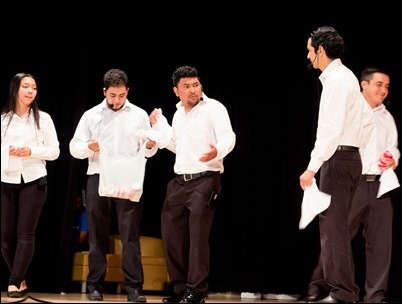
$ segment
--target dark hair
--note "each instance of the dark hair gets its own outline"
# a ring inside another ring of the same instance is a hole
[[[377,67],[373,66],[370,66],[363,69],[360,75],[360,81],[365,81],[370,82],[370,80],[372,80],[374,72],[375,73],[379,73],[387,75],[389,77],[390,77],[389,73]]]
[[[109,69],[104,75],[103,79],[104,89],[108,89],[110,87],[118,87],[125,86],[127,89],[129,86],[129,82],[127,74],[123,71],[119,69]]]
[[[311,38],[311,44],[315,50],[316,53],[319,46],[322,46],[324,49],[328,58],[333,59],[340,58],[344,54],[345,48],[345,44],[343,38],[339,34],[336,29],[330,26],[322,26],[310,33],[309,38]]]
[[[22,72],[15,74],[10,83],[8,100],[6,105],[3,108],[1,114],[5,114],[9,113],[9,119],[8,124],[10,123],[12,118],[12,114],[16,112],[18,94],[20,87],[22,79],[28,77],[33,78],[37,86],[36,78],[31,74]],[[34,100],[30,105],[30,110],[28,111],[33,111],[34,116],[34,120],[38,130],[40,128],[39,115],[39,110],[37,101],[38,99],[38,93],[37,93]]]
[[[189,66],[181,66],[175,70],[172,76],[173,86],[176,88],[181,78],[196,77],[200,82],[200,77],[198,71],[195,67]]]

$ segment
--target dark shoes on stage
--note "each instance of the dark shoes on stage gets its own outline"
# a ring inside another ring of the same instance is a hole
[[[194,290],[188,289],[179,293],[175,293],[171,296],[163,299],[162,303],[204,303],[206,298],[207,298],[207,294],[206,293],[196,292]]]
[[[197,292],[193,291],[188,291],[185,296],[183,300],[184,303],[204,303],[206,298],[206,294],[204,293]]]
[[[186,294],[186,292],[184,289],[183,291],[179,293],[175,293],[168,297],[164,298],[163,298],[162,302],[165,303],[181,303],[184,298]]]
[[[7,293],[7,297],[10,298],[24,298],[28,293],[28,288],[26,288],[26,289],[14,291],[8,291]]]
[[[140,289],[135,289],[132,291],[128,292],[127,296],[127,300],[128,302],[141,303],[145,303],[146,301],[146,297],[145,297]]]
[[[134,290],[127,293],[127,300],[128,302],[139,303],[145,303],[146,301],[146,297],[145,297],[140,289],[134,289]],[[95,289],[90,292],[87,297],[89,301],[103,301],[103,296],[101,292]]]
[[[88,295],[87,296],[88,300],[91,301],[103,301],[103,296],[101,292],[95,289],[95,290],[90,291]]]

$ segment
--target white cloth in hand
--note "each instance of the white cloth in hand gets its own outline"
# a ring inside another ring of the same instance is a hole
[[[158,131],[150,130],[146,130],[142,129],[138,131],[137,130],[136,136],[140,138],[142,144],[148,140],[153,140],[151,141],[159,142],[160,140],[160,133],[156,132]]]
[[[400,185],[396,174],[392,168],[387,168],[389,169],[384,170],[380,178],[380,183],[377,195],[377,198],[381,197],[383,194],[388,192],[394,189],[399,187]]]
[[[306,188],[303,195],[303,200],[301,206],[301,216],[299,224],[299,229],[304,229],[315,217],[317,215],[328,208],[330,204],[331,195],[325,193],[320,191],[317,186],[315,178],[313,178],[313,182],[311,186]]]

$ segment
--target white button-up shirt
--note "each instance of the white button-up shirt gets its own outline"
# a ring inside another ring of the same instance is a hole
[[[78,159],[83,159],[88,158],[88,164],[87,175],[100,174],[99,155],[88,148],[88,140],[98,140],[101,144],[100,148],[105,147],[111,157],[135,157],[139,150],[142,139],[138,131],[151,130],[151,127],[148,115],[144,110],[126,100],[124,105],[119,111],[114,111],[108,108],[106,98],[101,103],[86,111],[82,116],[78,124],[74,135],[70,142],[69,147],[71,155]],[[145,157],[152,157],[157,151],[156,145],[151,149],[146,149]]]
[[[51,161],[57,159],[60,153],[59,144],[55,127],[51,117],[47,112],[39,111],[39,117],[40,129],[37,129],[32,111],[21,117],[14,113],[1,114],[1,148],[3,156],[3,151],[7,154],[10,145],[15,146],[29,146],[31,150],[31,155],[27,157],[8,156],[8,164],[17,163],[20,165],[1,169],[1,181],[8,183],[17,184],[21,183],[21,175],[26,183],[37,179],[43,176],[47,175],[46,165],[46,161]]]

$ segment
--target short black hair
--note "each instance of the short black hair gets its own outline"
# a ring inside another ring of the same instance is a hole
[[[374,72],[375,73],[379,73],[387,75],[389,78],[390,76],[390,74],[386,71],[382,69],[375,66],[367,66],[369,67],[365,67],[361,72],[360,77],[360,81],[365,81],[369,82],[373,77]]]
[[[317,51],[319,46],[322,46],[324,49],[328,58],[334,59],[339,58],[344,54],[345,48],[345,44],[343,39],[340,35],[336,29],[330,26],[323,26],[318,28],[309,34],[309,38],[311,38],[311,44],[317,53]]]
[[[127,89],[129,86],[129,82],[127,74],[123,71],[119,69],[110,69],[104,74],[103,81],[104,89],[108,89],[110,87],[118,87],[125,86]]]
[[[197,77],[200,82],[200,77],[198,71],[195,67],[189,66],[181,66],[175,70],[172,76],[173,86],[176,88],[181,78],[193,77]]]

